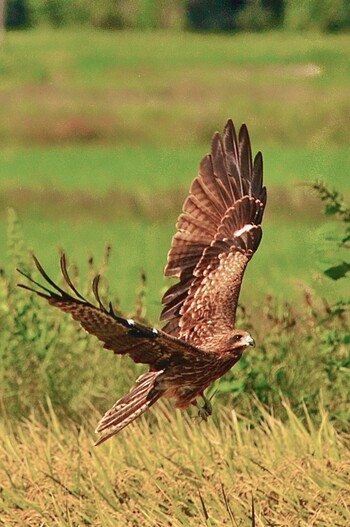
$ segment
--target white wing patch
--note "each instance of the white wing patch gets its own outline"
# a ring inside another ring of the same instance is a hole
[[[234,232],[234,237],[238,237],[242,235],[242,234],[251,230],[254,226],[253,224],[248,224],[246,225],[240,229]]]

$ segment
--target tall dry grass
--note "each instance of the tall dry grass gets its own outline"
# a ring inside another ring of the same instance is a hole
[[[101,447],[93,447],[92,427],[97,415],[93,409],[90,421],[82,426],[60,421],[50,405],[44,424],[34,417],[16,425],[6,420],[1,420],[0,445],[1,458],[0,481],[2,492],[1,516],[4,527],[49,525],[72,526],[185,526],[322,526],[326,527],[345,526],[350,522],[349,437],[337,433],[327,413],[320,407],[321,421],[316,426],[305,409],[305,421],[297,417],[287,402],[281,401],[289,418],[284,422],[272,415],[257,401],[251,402],[261,417],[258,421],[242,418],[231,408],[220,408],[214,420],[202,424],[177,411],[170,410],[168,404],[160,403],[152,416],[143,419]]]

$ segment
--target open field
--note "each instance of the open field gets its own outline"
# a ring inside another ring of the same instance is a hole
[[[193,178],[197,172],[199,161],[210,149],[210,138],[205,144],[192,146],[162,148],[139,146],[131,147],[91,146],[59,147],[55,146],[23,148],[16,147],[3,149],[0,154],[2,189],[55,189],[71,191],[84,191],[102,194],[112,190],[127,191],[137,196],[144,195],[148,196],[169,191],[187,191]],[[314,149],[286,144],[272,145],[265,142],[254,140],[253,145],[254,153],[261,149],[264,154],[266,181],[270,188],[287,188],[292,194],[298,185],[319,178],[346,192],[350,192],[350,183],[347,175],[350,169],[350,156],[348,147],[336,145]],[[212,135],[216,129],[222,131],[226,118],[216,123],[212,130]],[[13,199],[11,204],[16,205]]]
[[[343,526],[350,522],[349,497],[349,330],[347,315],[333,314],[328,302],[349,298],[348,280],[328,281],[319,274],[324,243],[322,206],[308,185],[317,177],[350,196],[350,156],[348,147],[350,106],[348,94],[350,36],[293,35],[286,33],[226,36],[152,32],[109,32],[67,29],[60,31],[27,31],[7,34],[0,52],[0,242],[3,249],[0,256],[0,401],[1,407],[0,436],[0,524],[6,526],[185,526]],[[141,370],[127,359],[113,356],[75,326],[68,318],[17,287],[16,266],[32,271],[27,252],[32,249],[55,280],[58,276],[58,249],[65,248],[78,285],[85,293],[95,271],[102,270],[111,287],[102,282],[103,292],[131,316],[141,315],[156,324],[161,307],[160,298],[166,286],[162,273],[178,213],[202,157],[209,149],[211,133],[223,127],[227,117],[248,123],[254,151],[263,150],[269,198],[261,247],[247,270],[242,291],[239,324],[251,331],[259,344],[209,393],[215,394],[213,420],[201,424],[167,404],[158,403],[152,413],[97,450],[92,447],[93,428],[100,414],[130,387]],[[109,263],[103,262],[106,242],[113,246]],[[147,291],[140,286],[140,270],[146,271]],[[13,212],[5,213],[9,205],[18,213],[19,225]]]
[[[346,144],[349,133],[349,106],[348,89],[350,36],[319,35],[315,33],[300,35],[278,33],[224,36],[158,32],[107,32],[73,29],[53,32],[41,31],[16,32],[6,35],[0,60],[0,134],[3,144],[67,143],[71,142],[141,144],[169,146],[207,143],[213,131],[230,116],[236,121],[249,123],[254,141],[296,144],[311,147]]]
[[[35,527],[42,525],[111,527],[128,525],[136,527],[204,526],[261,527],[269,525],[290,527],[305,526],[343,527],[350,522],[349,445],[345,437],[339,436],[324,413],[321,426],[301,422],[285,404],[288,419],[284,423],[270,415],[261,407],[259,411],[264,424],[257,427],[251,420],[239,418],[233,409],[221,408],[210,423],[202,424],[169,410],[169,405],[159,404],[153,424],[143,419],[138,425],[124,432],[114,441],[97,448],[92,447],[92,418],[88,426],[78,427],[71,423],[62,425],[51,410],[47,415],[47,424],[43,425],[34,418],[30,419],[19,429],[12,430],[10,423],[3,424],[0,435],[2,504],[0,508],[3,527]]]

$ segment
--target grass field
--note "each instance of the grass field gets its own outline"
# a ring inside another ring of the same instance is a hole
[[[156,194],[177,190],[187,191],[191,181],[197,172],[199,161],[210,149],[210,141],[202,145],[162,148],[142,146],[130,147],[93,146],[65,147],[50,146],[46,147],[4,148],[0,154],[3,189],[23,188],[36,189],[54,189],[73,191],[92,191],[101,194],[114,189],[130,192],[138,196]],[[253,145],[254,151],[263,150],[267,182],[272,189],[286,188],[293,193],[298,185],[319,178],[344,191],[349,192],[350,184],[346,175],[350,168],[350,155],[347,147],[335,145],[316,149],[311,149],[300,146],[291,146],[283,143],[277,146],[255,141]],[[212,134],[217,128],[221,131],[226,121],[225,117],[213,127]]]
[[[285,33],[227,36],[153,32],[109,32],[66,29],[61,31],[32,31],[7,33],[0,52],[0,242],[3,249],[0,258],[0,393],[1,409],[0,516],[3,526],[192,526],[343,526],[350,522],[348,473],[349,467],[349,322],[342,313],[332,318],[327,301],[349,300],[347,279],[331,282],[319,274],[324,243],[322,205],[308,185],[317,177],[349,196],[349,36],[296,35]],[[33,268],[27,253],[32,249],[55,279],[58,275],[58,248],[65,248],[81,288],[86,291],[94,269],[102,269],[110,284],[109,295],[120,300],[123,311],[133,314],[140,287],[140,270],[147,272],[147,290],[143,312],[152,323],[158,321],[161,294],[166,286],[162,273],[178,213],[202,156],[209,151],[211,133],[222,129],[228,117],[248,123],[254,151],[262,150],[269,196],[262,243],[246,274],[241,299],[247,310],[239,312],[240,322],[256,336],[259,345],[217,387],[212,422],[202,424],[162,403],[146,418],[97,450],[92,448],[93,428],[100,413],[129,388],[140,370],[125,359],[115,358],[75,328],[65,317],[16,288],[15,267]],[[112,243],[112,255],[108,265],[102,264],[106,243]],[[16,210],[21,226],[7,210],[8,206]]]
[[[229,116],[239,122],[246,121],[251,125],[253,141],[285,143],[312,146],[346,143],[349,130],[348,112],[349,36],[321,36],[316,34],[296,35],[279,32],[259,35],[215,36],[159,32],[121,32],[109,33],[87,30],[66,30],[53,33],[41,31],[6,34],[0,64],[2,80],[0,94],[2,102],[0,113],[0,135],[5,143],[28,143],[115,142],[134,145],[138,143],[168,146],[207,143],[214,129]]]
[[[348,464],[348,443],[334,429],[326,414],[320,426],[304,423],[296,417],[287,405],[288,419],[284,424],[260,407],[260,415],[264,422],[260,427],[227,408],[222,408],[211,423],[202,425],[169,410],[168,406],[160,405],[152,427],[144,421],[118,438],[118,443],[110,443],[97,450],[93,448],[90,427],[77,427],[70,423],[63,426],[51,411],[46,426],[32,418],[15,431],[5,422],[0,435],[2,498],[3,506],[2,523],[3,527],[49,525],[72,526],[91,525],[96,526],[224,526],[299,526],[321,525],[325,527],[344,526],[350,522]]]

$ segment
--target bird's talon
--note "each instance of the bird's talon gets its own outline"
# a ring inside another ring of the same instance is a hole
[[[197,418],[201,418],[201,420],[207,422],[208,418],[208,417],[212,415],[212,406],[209,400],[204,397],[203,396],[204,401],[204,405],[202,407],[197,404],[198,411]]]

